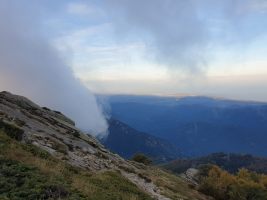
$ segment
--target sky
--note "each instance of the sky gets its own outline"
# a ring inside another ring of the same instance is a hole
[[[38,19],[32,23],[38,23],[30,26],[38,26],[38,30],[45,39],[53,48],[68,67],[70,67],[75,78],[79,79],[84,86],[95,93],[121,94],[162,95],[206,95],[226,98],[246,100],[267,101],[267,0],[115,0],[54,0],[40,1],[12,0],[14,8],[20,2],[20,6],[27,9],[33,16],[37,15]],[[18,11],[18,16],[22,13]]]

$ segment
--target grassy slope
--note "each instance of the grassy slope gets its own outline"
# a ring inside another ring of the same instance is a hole
[[[42,199],[80,199],[97,200],[135,200],[139,199],[150,200],[150,197],[126,179],[119,174],[121,173],[114,171],[109,171],[98,173],[93,173],[76,168],[52,157],[47,153],[34,146],[22,144],[10,138],[2,131],[0,131],[0,199],[6,199],[19,200],[25,199],[29,200]]]
[[[67,199],[106,200],[151,200],[149,196],[125,178],[117,171],[110,171],[95,173],[79,169],[71,166],[51,156],[46,152],[32,145],[18,142],[10,137],[16,138],[13,133],[15,133],[15,127],[6,127],[5,132],[0,130],[0,200],[5,199],[15,200],[26,199],[30,200],[43,199]],[[143,177],[149,177],[161,190],[162,194],[174,200],[207,200],[208,198],[188,186],[188,184],[178,177],[153,167],[149,167],[143,171]]]

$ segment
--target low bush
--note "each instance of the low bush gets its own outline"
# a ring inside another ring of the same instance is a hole
[[[199,189],[202,192],[213,197],[218,200],[267,200],[267,175],[258,174],[254,172],[251,172],[246,169],[240,169],[236,175],[232,175],[216,166],[211,166],[206,176],[202,176],[201,179]]]
[[[20,128],[15,125],[11,124],[5,122],[0,120],[0,130],[4,131],[8,136],[16,140],[21,141],[23,137],[24,131]]]
[[[132,160],[136,162],[142,163],[146,165],[148,165],[152,163],[152,162],[148,157],[143,154],[137,154],[133,156]]]
[[[22,148],[28,152],[32,153],[32,155],[43,159],[49,159],[51,157],[49,153],[31,144],[26,144],[28,145],[21,145]]]

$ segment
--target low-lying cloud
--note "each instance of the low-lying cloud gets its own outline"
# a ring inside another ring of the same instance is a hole
[[[24,1],[2,0],[0,2],[0,90],[7,90],[22,95],[26,96],[44,106],[48,106],[54,109],[59,110],[76,121],[77,126],[83,130],[88,131],[92,134],[99,137],[103,136],[107,130],[107,123],[97,102],[95,97],[74,75],[72,70],[67,65],[53,46],[50,45],[49,39],[42,34],[43,30],[41,16],[42,8],[36,5],[34,1]]]

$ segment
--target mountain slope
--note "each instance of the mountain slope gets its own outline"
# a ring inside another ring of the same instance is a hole
[[[79,200],[112,199],[144,199],[151,200],[152,198],[127,179],[118,173],[110,171],[95,173],[71,166],[58,159],[53,158],[50,154],[32,145],[24,145],[16,141],[12,140],[2,131],[0,134],[1,147],[0,145],[0,199],[34,200],[39,199],[75,199]]]
[[[163,138],[179,147],[183,154],[189,156],[201,156],[216,152],[241,153],[247,153],[260,156],[267,156],[267,150],[265,147],[265,142],[267,139],[267,103],[247,102],[211,98],[207,97],[156,97],[150,96],[146,97],[142,96],[111,96],[109,100],[111,107],[111,116],[142,132],[152,134],[157,137]]]
[[[207,200],[207,197],[188,187],[187,183],[180,178],[162,171],[151,166],[146,166],[138,163],[126,161],[121,157],[110,152],[103,147],[96,139],[89,135],[83,133],[75,127],[75,123],[58,111],[53,111],[47,108],[43,108],[23,97],[6,92],[0,92],[0,177],[0,199],[7,199],[85,199],[89,200],[94,199],[105,200],[114,199],[156,199],[161,200],[178,199]],[[171,190],[172,185],[176,185]]]
[[[142,153],[146,155],[151,158],[155,162],[164,162],[176,159],[180,156],[179,149],[175,147],[175,146],[168,142],[163,139],[144,133],[138,131],[119,121],[114,119],[109,119],[109,135],[101,141],[107,148],[123,157],[127,159],[131,158],[137,153]]]

